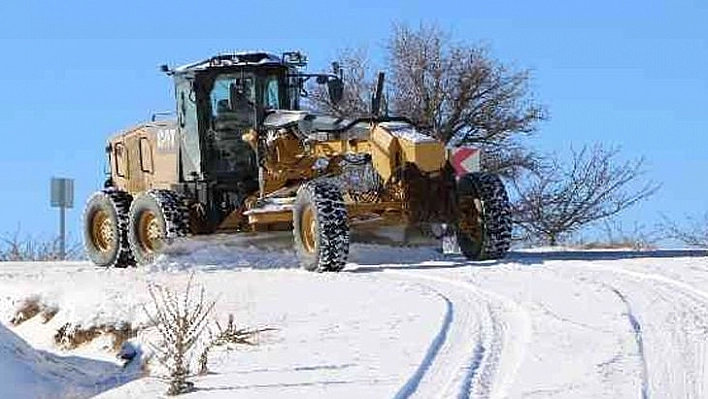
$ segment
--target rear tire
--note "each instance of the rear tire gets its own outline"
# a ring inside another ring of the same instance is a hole
[[[462,176],[457,183],[457,197],[458,219],[455,233],[460,250],[468,259],[479,260],[501,259],[506,256],[511,244],[511,236],[512,228],[510,206],[506,190],[502,181],[497,175],[483,172],[476,172]]]
[[[83,217],[83,230],[85,250],[88,257],[95,265],[103,267],[118,267],[122,268],[135,265],[135,261],[127,238],[128,222],[128,215],[132,197],[126,192],[111,188],[107,188],[92,195],[86,205]]]
[[[320,180],[313,180],[304,184],[299,188],[293,210],[294,240],[297,253],[303,268],[309,271],[322,272],[337,272],[343,269],[348,258],[350,237],[348,222],[347,210],[340,189],[332,183]]]
[[[187,236],[189,229],[189,214],[188,209],[182,196],[169,190],[151,190],[136,197],[131,206],[129,215],[128,240],[137,264],[144,265],[152,263],[160,253],[164,246],[170,244],[175,238]]]

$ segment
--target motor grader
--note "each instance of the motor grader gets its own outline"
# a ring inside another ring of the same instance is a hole
[[[202,61],[172,69],[164,65],[161,70],[174,79],[177,118],[170,120],[153,119],[111,137],[105,149],[110,170],[103,189],[91,195],[84,210],[84,238],[87,255],[97,266],[120,267],[151,263],[169,244],[179,238],[222,233],[257,235],[273,232],[291,232],[301,266],[310,271],[341,271],[348,258],[350,237],[365,240],[375,237],[406,243],[418,236],[434,240],[452,236],[465,256],[475,260],[502,258],[509,249],[511,232],[507,194],[499,177],[479,170],[479,153],[466,148],[467,153],[477,156],[455,161],[456,152],[404,119],[381,114],[383,73],[372,97],[371,116],[364,118],[344,119],[303,110],[308,80],[315,79],[335,105],[343,98],[343,73],[335,62],[332,73],[305,74],[306,57],[295,51],[278,56],[260,51],[218,55]]]

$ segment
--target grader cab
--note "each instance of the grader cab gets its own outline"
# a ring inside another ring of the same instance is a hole
[[[379,115],[383,75],[375,92],[370,118],[343,119],[301,110],[301,101],[309,78],[325,86],[333,104],[343,98],[342,72],[335,63],[332,73],[312,74],[301,72],[307,60],[298,52],[277,55],[255,52],[222,55],[174,69],[165,66],[161,69],[175,80],[176,120],[146,122],[110,138],[106,150],[110,171],[104,187],[89,199],[84,214],[84,240],[89,258],[99,266],[121,267],[152,262],[170,242],[179,237],[219,233],[262,234],[271,231],[292,231],[295,248],[303,268],[315,271],[339,271],[345,266],[351,237],[391,236],[391,232],[399,231],[404,242],[415,234],[438,240],[445,233],[455,237],[463,254],[472,259],[492,259],[503,257],[509,248],[511,230],[507,194],[499,177],[477,170],[465,174],[453,167],[450,147],[417,129],[409,120]]]

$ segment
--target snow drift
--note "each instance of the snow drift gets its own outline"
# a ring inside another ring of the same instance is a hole
[[[121,367],[112,363],[73,356],[69,357],[63,357],[35,349],[5,326],[0,324],[0,385],[2,389],[2,397],[15,399],[56,398],[82,398],[89,397],[122,384],[131,380],[122,371]],[[124,378],[115,378],[121,374]]]

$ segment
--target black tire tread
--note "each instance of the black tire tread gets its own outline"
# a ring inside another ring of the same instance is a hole
[[[350,235],[347,211],[340,188],[331,182],[322,179],[309,181],[302,185],[298,191],[298,202],[305,201],[311,203],[315,208],[318,227],[318,252],[316,256],[316,264],[305,267],[309,270],[317,272],[339,272],[345,267],[349,253]],[[295,246],[299,255],[304,251],[299,232],[295,229]]]
[[[136,263],[127,237],[128,225],[128,217],[129,211],[133,198],[129,193],[112,187],[110,187],[94,193],[87,202],[87,205],[95,201],[107,201],[113,208],[115,212],[119,235],[117,254],[111,263],[103,267],[109,268],[113,267],[120,268],[124,268],[130,266],[134,266]],[[85,229],[88,223],[87,218],[89,215],[85,214],[89,209],[85,209],[83,217]],[[89,242],[85,242],[88,251]]]
[[[511,247],[512,229],[511,208],[505,187],[498,175],[484,172],[473,172],[460,178],[466,179],[474,188],[482,204],[483,239],[481,251],[475,260],[492,260],[504,258]]]
[[[187,236],[189,232],[189,210],[185,200],[182,195],[170,190],[160,189],[148,190],[147,194],[153,197],[161,210],[166,222],[166,240]]]
[[[165,221],[165,235],[164,239],[166,244],[177,238],[187,236],[189,232],[189,211],[185,200],[182,195],[170,190],[160,189],[153,189],[146,192],[139,197],[140,201],[135,200],[130,210],[128,220],[133,222],[137,219],[134,214],[139,211],[135,207],[146,197],[153,201],[159,211],[160,215]],[[133,251],[139,253],[141,250],[141,243],[137,242],[138,236],[134,231],[136,227],[130,224],[127,236]],[[144,264],[150,263],[140,255],[136,257],[136,263]]]

